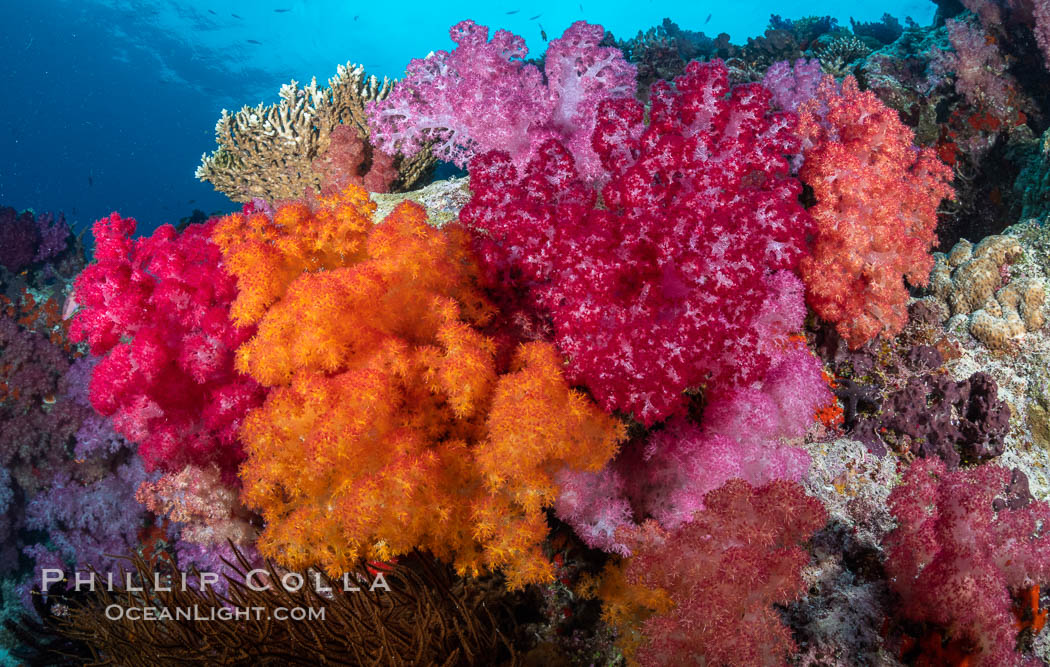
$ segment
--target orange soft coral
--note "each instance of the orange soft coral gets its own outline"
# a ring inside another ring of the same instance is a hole
[[[312,207],[295,204],[281,207],[273,217],[232,215],[220,222],[215,237],[243,290],[234,308],[245,321],[258,322],[258,335],[238,351],[238,367],[272,389],[265,405],[248,416],[241,434],[249,455],[242,469],[245,502],[262,513],[268,524],[258,543],[263,553],[292,568],[320,564],[334,575],[348,570],[359,557],[385,560],[416,548],[428,549],[466,574],[504,568],[511,586],[551,579],[551,568],[538,547],[548,530],[544,510],[558,493],[553,475],[566,466],[597,470],[614,455],[624,428],[566,385],[560,360],[551,346],[536,342],[518,349],[512,368],[501,368],[495,343],[479,330],[493,313],[474,285],[465,236],[454,229],[438,230],[426,225],[424,209],[412,203],[401,204],[380,225],[371,225],[372,205],[361,190],[352,186]]]
[[[820,316],[834,325],[853,349],[880,334],[893,337],[907,322],[908,293],[903,279],[916,286],[926,285],[933,262],[930,250],[936,241],[937,208],[943,198],[952,196],[950,171],[930,149],[917,150],[913,145],[913,132],[870,91],[861,92],[852,76],[845,79],[840,90],[833,78],[827,76],[820,85],[817,97],[801,107],[799,131],[806,147],[800,177],[812,187],[817,203],[809,210],[818,227],[812,255],[803,259],[800,268],[807,290],[807,299]]]

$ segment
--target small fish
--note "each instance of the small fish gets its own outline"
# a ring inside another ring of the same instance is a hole
[[[360,17],[359,15],[355,15],[353,18],[354,21],[357,21]]]
[[[208,12],[213,15],[217,15],[217,13],[213,10],[209,9]]]
[[[582,3],[580,3],[579,6],[579,10],[581,13],[585,11],[584,10]]]
[[[89,173],[88,178],[89,187],[93,187],[93,178],[92,174]]]
[[[535,20],[536,20],[542,16],[542,14],[539,14],[529,18],[530,21]]]
[[[512,15],[516,14],[520,12],[521,11],[517,9],[515,10],[508,11],[507,10],[506,15]]]
[[[285,13],[290,11],[292,10],[285,8],[287,9],[274,9],[274,12],[277,13]]]
[[[196,201],[195,199],[192,199],[188,200],[189,205],[190,204],[192,204],[196,203]]]
[[[249,40],[245,40],[249,43],[257,45],[261,45],[261,42],[258,41],[253,39],[247,39]]]
[[[713,14],[709,14],[707,18],[704,23],[704,25],[707,25],[711,20],[713,16]]]
[[[233,18],[239,19],[243,19],[239,15],[230,13]]]
[[[546,42],[548,41],[547,35],[541,25],[540,27],[540,34],[543,41]]]

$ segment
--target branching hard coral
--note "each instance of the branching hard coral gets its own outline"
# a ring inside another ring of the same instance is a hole
[[[832,75],[841,76],[850,70],[849,66],[870,53],[871,49],[862,41],[855,36],[845,35],[836,38],[826,46],[815,52],[824,71]]]
[[[523,61],[528,52],[523,39],[501,29],[489,40],[489,29],[468,20],[451,27],[450,36],[457,46],[452,52],[440,51],[409,62],[406,78],[398,82],[389,97],[369,103],[368,112],[378,146],[388,151],[399,150],[410,156],[432,141],[435,156],[463,167],[475,156],[495,149],[506,151],[521,169],[544,142],[552,138],[562,141],[576,157],[581,176],[592,181],[601,176],[601,168],[591,143],[597,105],[603,100],[634,96],[636,71],[617,48],[599,46],[604,34],[603,27],[579,21],[550,43],[544,59],[544,72]]]
[[[799,117],[805,160],[799,177],[812,187],[816,203],[810,210],[817,227],[813,255],[803,259],[800,267],[809,302],[820,317],[833,323],[853,349],[879,335],[894,336],[907,322],[908,293],[903,280],[915,286],[926,285],[934,261],[929,252],[936,241],[937,208],[943,198],[951,197],[951,171],[928,149],[915,149],[911,130],[900,121],[897,112],[885,106],[871,91],[862,92],[853,78],[848,76],[840,87],[828,76],[820,85],[816,99],[804,105]]]
[[[827,521],[820,502],[807,496],[798,484],[779,481],[757,489],[738,479],[706,495],[705,509],[675,531],[667,532],[650,523],[634,535],[634,555],[626,561],[624,572],[628,584],[666,592],[674,608],[651,615],[641,626],[643,639],[636,654],[641,665],[709,664],[714,665],[781,665],[796,646],[772,604],[792,601],[804,591],[801,570],[810,557],[802,545]]]
[[[188,464],[204,466],[215,462],[230,479],[244,455],[235,434],[246,411],[260,402],[262,393],[255,381],[234,371],[234,350],[252,335],[252,329],[234,326],[228,312],[236,291],[235,280],[223,268],[219,248],[209,240],[213,223],[192,225],[179,235],[170,225],[160,227],[150,238],[132,238],[136,223],[115,213],[95,223],[96,261],[75,280],[75,299],[82,307],[75,317],[69,333],[74,341],[87,341],[93,354],[104,357],[95,369],[91,382],[91,402],[101,414],[113,417],[115,430],[137,444],[148,470],[178,471]]]
[[[202,181],[208,181],[236,202],[248,202],[255,196],[271,202],[296,199],[321,188],[323,174],[334,166],[353,175],[368,176],[364,182],[382,192],[390,188],[409,190],[429,173],[435,162],[425,146],[408,158],[396,159],[372,151],[369,126],[365,114],[365,103],[383,99],[391,92],[391,82],[366,76],[362,66],[349,63],[338,67],[337,74],[329,79],[327,88],[318,86],[315,78],[302,89],[294,80],[281,88],[277,105],[246,106],[234,114],[224,109],[216,127],[216,139],[219,146],[210,156],[204,155],[195,175]],[[330,153],[332,139],[348,143],[355,135],[360,149]],[[343,140],[335,131],[344,125],[353,133],[342,130]],[[316,161],[328,156],[321,164]]]
[[[1033,585],[1045,584],[1050,576],[1050,537],[1046,536],[1050,518],[1050,505],[1010,491],[1015,488],[1010,470],[989,464],[965,470],[949,471],[939,459],[925,459],[912,462],[899,486],[890,494],[889,505],[899,525],[885,540],[886,566],[892,586],[901,597],[901,615],[910,620],[923,623],[942,636],[944,642],[966,653],[970,665],[1021,665],[1024,657],[1015,651],[1018,630],[1013,612],[1013,597]]]
[[[502,299],[554,323],[556,345],[569,359],[570,378],[587,386],[605,409],[629,412],[648,425],[682,410],[684,390],[705,385],[710,392],[726,392],[762,378],[778,341],[793,331],[781,322],[764,322],[769,312],[786,312],[769,304],[784,297],[792,302],[790,313],[804,310],[790,273],[804,252],[811,221],[797,199],[802,186],[790,176],[784,155],[797,150],[792,113],[769,113],[769,93],[756,83],[730,89],[725,65],[717,61],[704,64],[692,62],[673,88],[665,82],[654,83],[649,125],[643,124],[643,107],[632,98],[606,101],[599,107],[594,146],[609,176],[602,192],[604,208],[595,207],[596,195],[577,175],[571,152],[553,140],[519,173],[507,153],[491,152],[472,163],[472,200],[461,212],[461,220],[473,230],[486,278]]]
[[[238,351],[238,366],[272,388],[264,406],[248,416],[241,434],[250,454],[242,469],[245,503],[261,512],[267,523],[259,542],[262,552],[293,568],[316,563],[337,574],[361,557],[384,560],[423,547],[465,572],[506,569],[510,587],[551,578],[551,568],[538,547],[548,530],[543,510],[558,494],[554,474],[565,466],[597,470],[614,455],[623,429],[564,382],[560,360],[551,346],[537,342],[518,349],[512,368],[501,367],[494,342],[478,330],[492,315],[472,282],[473,270],[462,230],[428,228],[422,206],[403,202],[377,227],[370,222],[374,206],[361,189],[351,186],[338,195],[319,198],[317,205],[287,204],[272,214],[230,215],[218,224],[214,235],[242,289],[233,313],[244,323],[259,321],[258,334]]]

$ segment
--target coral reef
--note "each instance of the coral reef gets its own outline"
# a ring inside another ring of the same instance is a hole
[[[361,183],[378,191],[413,188],[428,176],[435,160],[423,146],[408,157],[396,157],[374,150],[364,107],[369,101],[385,99],[391,92],[392,82],[366,75],[362,66],[349,63],[338,67],[337,74],[328,80],[328,87],[319,87],[315,78],[302,89],[294,80],[280,89],[278,104],[243,108],[234,114],[224,109],[215,129],[218,148],[210,155],[204,155],[196,173],[198,179],[209,182],[235,202],[248,202],[257,197],[271,202],[298,199],[308,192],[318,192],[325,181],[333,179],[341,183],[361,178]]]
[[[0,663],[207,661],[237,664],[580,664],[1005,665],[1050,662],[1047,523],[1050,519],[1050,334],[1045,324],[1049,262],[1050,10],[1042,0],[940,0],[933,26],[893,18],[841,27],[833,17],[771,17],[765,32],[738,44],[666,21],[626,42],[581,20],[530,61],[522,37],[464,20],[450,30],[455,47],[411,62],[401,82],[380,81],[348,64],[325,85],[285,85],[276,104],[222,113],[216,149],[197,173],[244,205],[239,212],[210,219],[203,211],[145,237],[117,213],[96,222],[93,264],[61,215],[0,210]],[[216,623],[183,617],[157,624],[105,618],[110,606],[170,609],[193,606],[222,618],[241,607],[322,609],[325,622],[252,618]],[[125,553],[143,590],[72,591],[67,580],[45,586],[43,568],[117,573]],[[307,584],[295,591],[252,591],[243,580],[248,569]],[[439,158],[469,173],[420,187]],[[339,584],[377,581],[381,590],[346,593]],[[190,590],[163,590],[152,578],[189,581]]]

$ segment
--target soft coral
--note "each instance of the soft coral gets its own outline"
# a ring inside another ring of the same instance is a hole
[[[75,280],[75,299],[82,307],[69,327],[72,340],[89,342],[92,354],[104,357],[95,368],[91,383],[91,404],[104,416],[113,416],[115,429],[130,440],[141,444],[140,452],[149,470],[177,471],[188,464],[218,464],[230,481],[244,454],[235,434],[246,411],[260,402],[262,394],[256,382],[233,369],[234,350],[254,333],[252,328],[235,326],[229,319],[229,309],[235,294],[235,280],[223,269],[220,253],[209,237],[214,223],[195,224],[179,234],[171,225],[162,226],[150,237],[132,239],[136,221],[114,214],[95,223],[96,261]]]
[[[802,185],[790,176],[784,155],[797,150],[793,113],[769,113],[770,93],[756,83],[731,89],[723,62],[691,63],[674,84],[654,83],[649,125],[643,123],[644,109],[635,99],[606,100],[599,108],[593,145],[606,172],[602,208],[577,171],[572,153],[556,141],[545,143],[520,176],[510,156],[494,152],[481,156],[472,163],[473,200],[461,211],[461,219],[476,232],[478,250],[489,280],[506,295],[524,294],[524,308],[553,320],[556,344],[569,357],[572,379],[587,385],[605,408],[634,412],[635,418],[649,425],[682,409],[684,389],[704,385],[715,394],[760,380],[770,365],[769,344],[790,330],[764,321],[767,304],[785,289],[785,279],[773,277],[793,270],[804,253],[811,220],[798,201]]]
[[[490,41],[487,28],[468,20],[451,27],[450,34],[457,47],[451,52],[441,51],[409,63],[406,79],[401,80],[388,98],[370,103],[368,111],[375,138],[382,149],[413,154],[432,141],[434,155],[463,167],[474,155],[495,149],[506,150],[518,166],[522,168],[548,138],[561,139],[577,158],[582,175],[595,179],[602,172],[589,138],[595,124],[595,109],[604,98],[634,96],[636,70],[616,47],[598,46],[604,35],[603,27],[579,21],[568,28],[561,38],[551,41],[545,57],[545,72],[524,61],[528,51],[522,38],[499,29]]]

